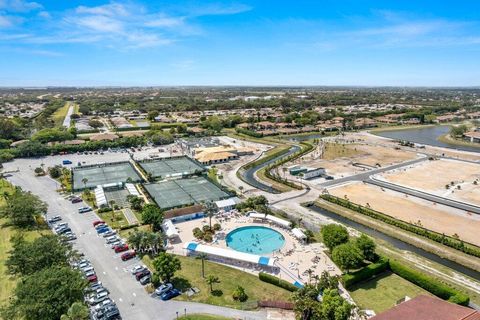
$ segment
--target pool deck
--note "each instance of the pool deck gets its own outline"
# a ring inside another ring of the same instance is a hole
[[[306,284],[309,280],[306,270],[313,269],[315,275],[320,276],[323,271],[327,271],[332,275],[340,275],[341,272],[324,252],[325,248],[319,243],[304,245],[294,238],[290,231],[270,224],[254,222],[250,217],[242,216],[229,218],[228,220],[222,219],[212,218],[212,225],[219,222],[223,228],[218,233],[220,239],[211,243],[203,243],[211,246],[233,250],[227,246],[224,237],[231,231],[240,227],[251,226],[258,226],[269,227],[282,234],[285,239],[285,245],[278,251],[271,254],[262,254],[260,255],[276,258],[276,265],[280,267],[280,273],[275,275],[281,278],[291,282],[299,281]],[[180,236],[180,242],[169,245],[168,250],[169,252],[181,255],[187,255],[183,247],[184,243],[192,241],[198,241],[193,235],[192,230],[197,227],[202,228],[202,226],[208,224],[208,218],[204,218],[175,224]],[[258,275],[258,271],[252,269],[235,267],[247,272]]]

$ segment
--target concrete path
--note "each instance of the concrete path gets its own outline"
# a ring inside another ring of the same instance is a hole
[[[73,103],[69,102],[68,101],[69,107],[69,108],[63,122],[63,127],[69,128],[71,123],[71,115],[73,114],[74,110],[75,107]]]
[[[135,224],[137,224],[139,222],[137,218],[133,212],[130,208],[125,208],[124,210],[123,208],[123,213],[127,220],[127,221],[130,225]]]

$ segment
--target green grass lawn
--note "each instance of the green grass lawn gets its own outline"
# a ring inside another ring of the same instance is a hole
[[[191,297],[183,295],[175,299],[181,300],[198,302],[234,308],[253,309],[257,306],[256,302],[260,300],[268,300],[289,301],[291,293],[288,291],[270,284],[260,281],[257,276],[226,266],[207,261],[205,261],[205,276],[214,275],[219,277],[220,283],[214,284],[213,288],[216,294],[211,294],[209,287],[202,277],[201,270],[201,260],[189,257],[177,256],[180,260],[183,268],[177,272],[176,277],[173,282],[176,287],[183,290],[192,287],[200,289],[199,293]],[[231,294],[238,285],[242,286],[245,290],[249,298],[245,303],[234,301]],[[144,262],[152,269],[151,261],[149,257],[144,257]]]
[[[182,320],[229,320],[232,318],[227,318],[219,316],[204,314],[190,314],[192,315],[182,316],[177,319]]]
[[[118,229],[118,228],[127,226],[129,225],[122,211],[120,210],[114,210],[116,211],[111,211],[102,213],[98,213],[99,217],[104,221],[111,227],[114,229]]]
[[[411,298],[415,297],[421,294],[430,295],[431,294],[419,287],[402,278],[397,275],[390,272],[386,272],[378,277],[365,282],[363,282],[353,286],[349,291],[352,297],[361,309],[369,309],[374,310],[377,314],[394,306],[397,301],[407,296]]]

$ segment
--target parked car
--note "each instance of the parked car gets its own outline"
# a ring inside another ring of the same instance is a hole
[[[101,228],[97,229],[97,234],[102,234],[107,232],[111,230],[110,228],[106,227],[105,228]]]
[[[72,161],[68,160],[63,160],[62,163],[63,165],[67,165],[72,164]]]
[[[114,242],[120,239],[115,235],[113,236],[108,237],[105,239],[107,244],[113,243]]]
[[[73,198],[71,199],[71,203],[78,203],[82,202],[82,199],[78,197]]]
[[[131,269],[132,276],[133,275],[134,275],[139,272],[141,272],[141,271],[146,269],[146,267],[141,265],[137,265],[135,266]]]
[[[174,288],[174,289],[168,291],[164,293],[159,297],[164,301],[169,300],[181,294],[181,292],[177,289]]]
[[[110,230],[112,231],[109,231],[103,234],[102,236],[105,238],[118,234],[117,233],[115,230]]]
[[[104,224],[106,223],[102,220],[97,220],[92,223],[93,225],[93,227],[95,227],[100,224]]]
[[[141,285],[145,285],[151,282],[151,275],[149,275],[151,274],[147,275],[141,278],[139,281]]]
[[[96,228],[97,230],[103,228],[108,227],[108,225],[104,223],[100,223],[102,224],[98,224],[95,226],[95,230]]]
[[[148,275],[150,275],[151,272],[147,269],[143,270],[143,271],[136,274],[135,275],[136,280],[138,281],[142,278]]]
[[[65,227],[61,228],[56,231],[58,235],[59,234],[64,234],[68,232],[71,232],[71,229],[68,227]]]
[[[85,213],[93,210],[91,209],[93,208],[86,206],[88,207],[82,207],[78,209],[78,212],[81,213]]]
[[[115,247],[119,245],[123,245],[124,244],[123,240],[119,239],[111,243],[110,244],[110,248],[114,249]]]
[[[121,255],[121,257],[122,261],[126,261],[131,259],[135,257],[136,256],[136,252],[134,251],[129,251]]]
[[[127,244],[123,244],[119,245],[116,245],[114,248],[115,253],[123,252],[128,250],[129,248]]]
[[[96,275],[95,274],[86,278],[88,280],[86,281],[93,282],[97,282],[98,279]]]
[[[173,284],[169,283],[164,283],[155,290],[155,294],[159,296],[168,291],[172,290],[173,288]]]
[[[50,223],[54,223],[62,220],[62,218],[61,217],[57,215],[58,216],[54,216],[48,219],[49,224]]]

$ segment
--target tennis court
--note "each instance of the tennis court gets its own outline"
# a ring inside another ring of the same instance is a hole
[[[180,157],[166,158],[154,160],[148,160],[139,162],[139,164],[145,172],[150,173],[152,177],[157,178],[161,177],[164,178],[177,175],[187,175],[195,173],[198,170],[203,171],[206,169],[198,163],[187,157],[184,156]]]
[[[92,166],[84,167],[77,167],[72,170],[73,182],[73,188],[75,192],[87,188],[93,188],[98,185],[102,185],[114,183],[125,183],[129,178],[134,182],[140,182],[141,178],[129,162],[124,162],[120,163],[115,163]]]
[[[197,177],[193,178],[172,180],[149,184],[145,184],[144,187],[160,208],[165,209],[209,201],[217,201],[229,197],[229,195],[214,184],[202,177]]]

